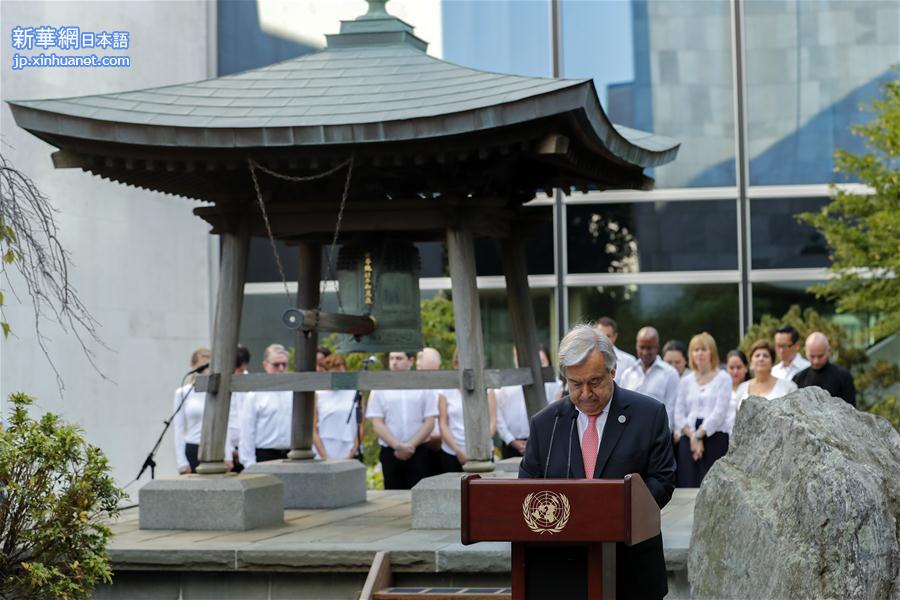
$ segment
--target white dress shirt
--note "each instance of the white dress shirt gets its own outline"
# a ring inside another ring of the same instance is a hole
[[[638,362],[636,357],[614,346],[614,351],[617,358],[615,382],[621,385],[621,379],[625,371]]]
[[[783,380],[792,381],[794,376],[810,366],[810,362],[798,354],[796,354],[790,364],[786,366],[783,362],[780,362],[771,369],[771,374],[776,377]]]
[[[256,464],[256,448],[277,449],[289,449],[291,445],[291,431],[293,400],[293,393],[289,391],[280,392],[268,391],[247,393],[243,398],[243,406],[241,411],[239,453],[241,463],[245,466]]]
[[[201,439],[202,423],[206,397],[206,392],[198,392],[193,389],[193,384],[188,384],[177,389],[174,394],[173,408],[176,412],[172,422],[175,448],[176,467],[190,466],[185,451],[185,444],[189,443],[199,445]],[[230,440],[227,439],[224,457],[226,461],[232,461],[232,456],[229,446]],[[230,408],[234,411],[234,399]],[[184,398],[184,405],[180,404]]]
[[[558,379],[553,380],[555,381],[544,382],[545,392],[546,399],[548,404],[555,401],[562,388],[562,382]]]
[[[595,426],[597,430],[598,438],[598,443],[597,452],[599,452],[599,447],[602,440],[603,431],[606,423],[609,412],[610,401],[598,416],[595,422]],[[581,447],[585,432],[589,423],[589,416],[582,412],[576,407],[578,414],[576,423],[579,439],[579,450]]]
[[[495,391],[497,427],[497,431],[504,443],[508,444],[517,439],[527,439],[529,434],[529,420],[522,386],[506,386]]]
[[[674,422],[675,406],[677,401],[680,379],[676,370],[657,356],[649,368],[645,373],[642,361],[637,361],[634,365],[627,369],[622,375],[620,386],[626,389],[638,392],[656,399],[665,405],[669,421],[670,432],[674,430]]]
[[[723,370],[718,370],[713,379],[707,383],[701,385],[695,375],[681,379],[675,413],[675,428],[680,431],[686,426],[693,433],[696,419],[703,419],[702,426],[708,437],[718,432],[731,433],[731,426],[734,422],[732,396],[732,381],[729,375]]]
[[[426,418],[438,416],[437,398],[432,390],[373,390],[369,396],[366,411],[366,418],[382,418],[385,424],[392,434],[402,443],[409,441],[421,427]],[[388,443],[379,438],[379,444],[384,447],[389,447]]]
[[[343,459],[348,457],[356,441],[357,425],[355,414],[352,414],[354,400],[357,392],[353,390],[329,390],[316,392],[316,404],[318,424],[318,435],[330,460]]]
[[[776,378],[775,384],[769,392],[761,397],[768,399],[773,399],[782,397],[798,389],[796,384],[792,381]],[[742,382],[735,392],[735,411],[739,410],[743,401],[751,395],[749,389],[749,381]]]
[[[465,449],[465,430],[464,426],[462,398],[459,389],[447,389],[439,392],[446,398],[448,427],[454,440],[460,448]],[[442,450],[447,453],[456,456],[455,452],[447,442],[442,440]]]

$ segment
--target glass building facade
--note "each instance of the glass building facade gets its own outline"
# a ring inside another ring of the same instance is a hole
[[[442,59],[479,69],[534,76],[592,79],[605,110],[614,122],[679,139],[682,148],[675,162],[647,172],[657,180],[654,191],[556,192],[532,201],[552,214],[552,221],[529,248],[529,269],[540,336],[553,350],[561,332],[570,325],[608,315],[620,321],[620,347],[630,351],[639,326],[656,325],[664,339],[685,340],[704,329],[714,335],[723,351],[736,345],[746,328],[764,314],[780,315],[795,303],[834,315],[834,309],[805,290],[825,277],[829,259],[825,241],[813,230],[795,220],[798,213],[818,210],[828,199],[830,184],[858,186],[834,171],[834,149],[862,150],[862,141],[849,130],[870,117],[862,106],[874,99],[900,59],[900,4],[894,0],[491,0],[445,0],[441,3]],[[478,244],[477,259],[488,360],[491,366],[509,366],[511,339],[498,252],[493,243]],[[242,335],[290,342],[274,314],[269,326],[250,314],[283,293],[266,240],[255,241]],[[445,254],[441,243],[421,244],[423,297],[449,288]],[[258,64],[266,64],[310,50],[267,42]],[[839,315],[861,347],[871,342],[863,334],[869,315]],[[238,55],[232,47],[240,41],[220,34],[220,68],[225,75]],[[256,4],[220,1],[220,23],[245,22],[235,6]],[[282,256],[291,277],[293,251],[282,247]]]

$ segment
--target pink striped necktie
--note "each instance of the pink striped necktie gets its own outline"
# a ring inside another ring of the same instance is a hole
[[[588,416],[588,424],[583,435],[581,447],[586,479],[592,479],[594,476],[594,471],[598,455],[599,440],[596,425],[597,415]]]

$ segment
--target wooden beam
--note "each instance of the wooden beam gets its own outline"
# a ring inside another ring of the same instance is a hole
[[[268,373],[252,373],[244,375],[234,375],[231,379],[232,392],[273,391],[311,392],[319,390],[357,389],[361,390],[420,389],[444,389],[457,388],[474,389],[474,383],[467,385],[465,371],[451,370],[397,372],[385,371],[368,371],[337,373],[318,372]],[[514,385],[527,385],[533,382],[532,369],[518,368],[514,369],[488,369],[483,371],[484,387],[490,389]],[[195,389],[200,392],[208,391],[209,376],[198,376],[195,382]],[[553,380],[552,370],[549,370],[549,380]]]
[[[482,328],[476,278],[474,239],[471,230],[464,225],[456,228],[447,228],[447,250],[451,282],[459,365],[461,371],[470,370],[473,374],[473,390],[461,390],[463,409],[467,461],[463,468],[469,472],[493,471],[491,433],[489,429],[489,410],[483,370],[484,360]],[[459,386],[464,387],[461,380]]]
[[[226,443],[232,386],[231,381],[235,363],[249,250],[249,227],[245,223],[235,232],[223,233],[221,237],[222,247],[217,303],[212,338],[212,355],[210,372],[219,378],[218,390],[207,391],[203,417],[197,472],[203,474],[226,473],[223,452]]]
[[[288,458],[294,460],[308,460],[314,458],[313,443],[315,388],[304,390],[294,390],[292,408],[291,449],[288,454]],[[298,287],[297,298],[298,306],[318,306],[320,299],[321,265],[321,244],[301,241],[298,245]],[[298,330],[295,335],[295,349],[294,367],[297,372],[315,371],[318,339],[318,333],[314,331],[304,332]]]
[[[313,309],[292,309],[285,314],[285,325],[293,329],[298,329],[305,332],[318,331],[344,333],[356,336],[368,335],[375,331],[376,327],[375,319],[370,316],[322,312],[315,308]]]
[[[507,297],[513,340],[516,348],[519,366],[530,370],[532,374],[532,382],[523,386],[526,407],[529,417],[535,414],[547,405],[547,400],[541,372],[541,367],[533,306],[529,291],[525,246],[521,238],[514,236],[501,242],[502,261],[506,284]]]

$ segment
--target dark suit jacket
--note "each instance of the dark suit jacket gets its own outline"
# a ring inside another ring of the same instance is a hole
[[[653,398],[615,386],[600,444],[594,478],[619,479],[630,473],[639,473],[661,509],[669,502],[675,486],[674,460],[666,410],[664,405]],[[532,417],[526,451],[519,468],[519,478],[584,478],[584,468],[576,421],[578,412],[567,396],[548,406]],[[630,547],[617,544],[617,598],[662,598],[667,592],[667,580],[661,535]],[[624,423],[620,422],[619,416],[625,416]]]

